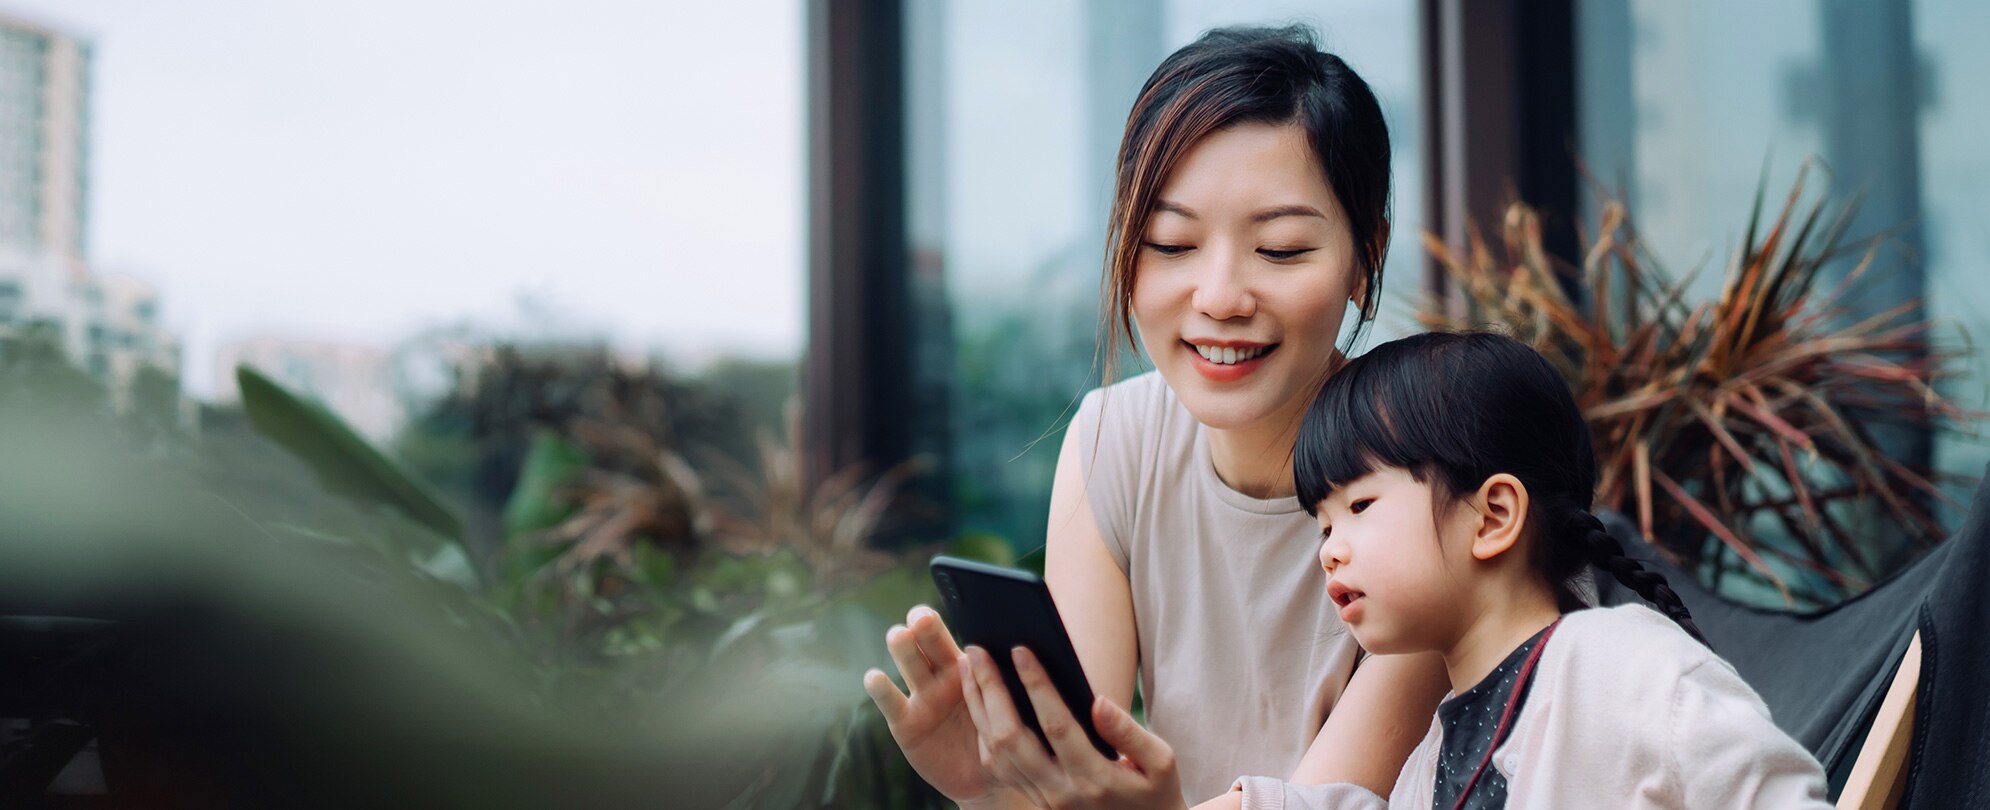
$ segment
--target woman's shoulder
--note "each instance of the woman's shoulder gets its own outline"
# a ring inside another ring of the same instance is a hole
[[[1091,390],[1082,398],[1075,422],[1077,427],[1109,442],[1118,437],[1134,438],[1145,444],[1158,435],[1185,438],[1191,434],[1183,430],[1192,421],[1170,387],[1158,372],[1150,371]]]
[[[1158,371],[1148,371],[1143,373],[1101,386],[1085,393],[1081,405],[1081,409],[1121,408],[1126,407],[1143,411],[1174,403],[1174,394]]]

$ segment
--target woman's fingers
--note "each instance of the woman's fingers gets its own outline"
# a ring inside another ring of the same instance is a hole
[[[864,673],[863,682],[865,690],[877,706],[889,725],[897,727],[908,707],[908,699],[882,670],[872,669]]]
[[[931,663],[935,671],[943,673],[950,668],[961,653],[942,619],[934,610],[924,605],[917,605],[909,611],[906,626],[911,630],[918,647],[924,658]]]
[[[1024,748],[1021,744],[1023,736],[1032,734],[1021,720],[993,659],[984,649],[970,646],[965,652],[970,664],[969,679],[962,682],[964,691],[971,687],[978,696],[981,713],[975,719],[984,737],[988,739],[997,754],[1013,754]]]
[[[911,692],[916,695],[936,680],[933,666],[921,653],[911,631],[905,625],[895,625],[886,632],[887,649]]]
[[[981,691],[972,671],[972,663],[969,655],[964,653],[957,657],[957,664],[964,702],[968,709],[970,717],[978,732],[977,736],[983,741],[984,747],[988,736],[989,725]]]
[[[1037,658],[1027,648],[1017,647],[1011,651],[1018,675],[1024,686],[1027,698],[1059,764],[1065,769],[1083,774],[1096,774],[1104,772],[1102,767],[1111,764],[1095,748],[1080,724],[1072,714]]]
[[[996,757],[1006,761],[1043,793],[1057,792],[1066,781],[1062,770],[1050,755],[1036,735],[1023,721],[995,662],[988,652],[978,647],[970,647],[968,653],[972,666],[972,677],[982,705],[982,716],[988,720],[982,731]]]
[[[1095,699],[1092,710],[1094,722],[1102,738],[1140,771],[1152,775],[1172,771],[1175,767],[1174,755],[1171,747],[1161,738],[1139,725],[1128,713],[1106,698],[1100,697]]]
[[[994,747],[986,697],[975,674],[975,666],[968,652],[957,656],[957,663],[964,701],[968,708],[970,718],[977,728],[977,743],[983,768],[998,781],[1022,793],[1037,807],[1047,806],[1040,792],[1015,766],[1011,758],[1003,755]],[[969,648],[971,652],[978,652],[978,648]]]

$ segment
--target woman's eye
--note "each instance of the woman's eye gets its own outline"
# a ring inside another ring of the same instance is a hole
[[[1267,258],[1276,261],[1284,261],[1294,259],[1316,249],[1312,248],[1305,248],[1285,250],[1266,248],[1260,248],[1257,253]]]
[[[1172,256],[1179,255],[1193,248],[1187,245],[1168,244],[1148,242],[1145,246],[1164,256]]]
[[[1375,500],[1371,498],[1354,501],[1350,506],[1350,511],[1355,514],[1359,514],[1365,511]]]

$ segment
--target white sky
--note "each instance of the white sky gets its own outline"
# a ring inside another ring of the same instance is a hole
[[[252,334],[389,345],[421,328],[468,320],[522,330],[521,296],[547,301],[568,324],[632,347],[689,359],[725,348],[758,355],[793,355],[803,345],[803,13],[800,0],[729,0],[723,3],[620,1],[363,0],[305,3],[243,0],[0,0],[0,6],[80,33],[96,44],[91,243],[96,268],[140,276],[160,286],[167,321],[186,340],[187,384],[196,395],[212,391],[216,346]]]

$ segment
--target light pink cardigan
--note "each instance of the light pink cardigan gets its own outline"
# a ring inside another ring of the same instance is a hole
[[[1731,667],[1661,614],[1640,605],[1582,610],[1567,615],[1543,652],[1528,696],[1507,740],[1494,752],[1493,765],[1508,781],[1508,808],[1827,808],[1825,775],[1816,759],[1772,722],[1765,704]],[[1238,779],[1246,810],[1371,810],[1379,807],[1431,809],[1442,727],[1434,718],[1429,733],[1408,759],[1388,801],[1350,784],[1298,785],[1264,777]]]

